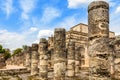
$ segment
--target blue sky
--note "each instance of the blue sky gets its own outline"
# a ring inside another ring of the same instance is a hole
[[[0,0],[0,44],[1,44],[6,48],[14,49],[22,46],[23,45],[30,45],[39,41],[40,38],[45,37],[51,36],[55,28],[59,27],[66,28],[66,30],[67,30],[71,29],[69,28],[79,23],[83,23],[87,24],[87,10],[88,4],[95,0]],[[110,3],[110,30],[116,32],[114,33],[119,34],[120,30],[120,0],[104,0]]]

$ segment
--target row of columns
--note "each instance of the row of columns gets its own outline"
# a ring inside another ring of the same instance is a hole
[[[89,54],[90,59],[89,60],[89,80],[110,80],[112,79],[111,76],[114,75],[114,61],[113,54],[114,54],[113,50],[109,44],[109,7],[108,3],[107,3],[103,1],[98,1],[91,3],[88,8],[88,12],[89,32]],[[79,72],[80,60],[80,47],[76,48],[75,47],[75,43],[73,42],[69,42],[68,45],[68,50],[66,54],[66,50],[65,39],[66,34],[64,33],[66,33],[65,29],[61,28],[56,28],[54,34],[54,51],[53,55],[54,73],[54,80],[65,80],[67,74],[68,79],[73,80],[75,75],[76,76]],[[48,53],[47,44],[47,40],[43,39],[41,39],[39,45],[39,51],[38,49],[39,55],[39,59],[38,61],[38,55],[37,51],[38,45],[32,45],[32,49],[31,66],[31,75],[37,74],[38,72],[38,67],[37,69],[38,63],[39,60],[39,75],[40,76],[42,80],[47,80],[48,68],[48,60],[47,51]]]
[[[66,49],[65,39],[66,39],[65,37],[66,33],[65,29],[61,28],[56,28],[54,34],[54,43],[53,60],[54,80],[65,80],[66,75],[67,76],[69,80],[71,80],[76,76],[78,75],[75,75],[79,73],[80,63],[80,57],[79,48],[75,48],[75,43],[71,41],[71,42],[68,43],[68,49]],[[27,47],[26,62],[26,68],[27,66],[28,70],[31,70],[31,75],[35,75],[39,74],[41,80],[47,80],[48,78],[48,51],[49,53],[48,47],[48,43],[46,39],[42,38],[41,38],[38,46],[38,44],[32,44],[32,47]]]

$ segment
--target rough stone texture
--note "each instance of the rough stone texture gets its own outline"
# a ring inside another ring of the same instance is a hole
[[[5,68],[6,64],[5,61],[4,54],[0,53],[0,69],[1,69]]]
[[[32,44],[32,50],[31,63],[31,75],[37,75],[38,73],[38,44]]]
[[[42,38],[40,40],[39,47],[39,51],[38,49],[39,55],[39,75],[41,79],[42,80],[48,80],[48,54],[47,56],[48,50],[48,43],[46,39]]]
[[[118,36],[113,40],[111,42],[112,47],[113,46],[115,53],[114,57],[115,55],[114,63],[115,61],[114,67],[115,65],[115,74],[114,74],[116,79],[120,80],[120,36]]]
[[[68,80],[73,80],[75,76],[75,43],[73,42],[69,42],[68,45],[67,59],[67,77],[70,79]]]
[[[88,33],[89,37],[89,38],[100,37],[107,37],[108,39],[109,35],[109,4],[103,1],[95,1],[91,3],[88,7],[88,20],[89,26],[88,24],[89,28],[88,26],[89,34]]]
[[[80,52],[80,47],[76,47],[75,50],[75,76],[79,76],[78,75],[80,71],[80,57],[81,59],[80,55],[81,57]]]
[[[27,46],[26,57],[26,62],[25,66],[27,67],[27,70],[30,70],[31,66],[31,47]]]
[[[65,80],[66,65],[66,58],[65,45],[66,45],[65,42],[65,29],[61,28],[56,28],[54,34],[54,80]]]
[[[111,70],[112,64],[111,63],[113,51],[111,47],[109,47],[108,40],[109,39],[103,38],[101,39],[97,39],[93,41],[91,41],[89,48],[90,61],[89,65],[90,64],[89,70],[90,74],[89,72],[90,78],[90,80],[100,80],[98,79],[106,80],[110,80],[111,78],[110,79],[111,74]]]
[[[26,69],[28,68],[20,68],[18,69],[1,69],[0,72],[0,76],[15,75],[20,74],[31,73]]]
[[[48,44],[49,42],[48,46],[48,49],[50,49],[54,48],[54,37],[52,36],[48,38]]]
[[[26,56],[26,53],[24,52],[20,53],[19,53],[6,60],[6,65],[14,65],[21,66],[25,66],[25,64],[26,58],[25,60]]]
[[[89,72],[90,77],[89,75],[89,80],[109,80],[111,79],[111,75],[114,73],[113,58],[113,50],[109,45],[109,41],[108,43],[109,39],[109,7],[108,3],[107,3],[103,1],[94,1],[96,2],[92,2],[89,6],[88,9],[88,13],[89,17],[88,15],[89,31],[89,54],[90,58],[89,65],[90,69],[89,70],[90,74]]]

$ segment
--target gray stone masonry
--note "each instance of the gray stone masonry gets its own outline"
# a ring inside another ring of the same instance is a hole
[[[41,80],[48,80],[48,55],[47,57],[48,49],[48,43],[46,39],[45,38],[41,38],[40,40],[38,52],[39,52],[39,75]]]
[[[65,80],[66,66],[66,57],[65,46],[66,48],[65,44],[66,46],[65,41],[66,41],[65,38],[66,40],[65,34],[66,36],[65,32],[66,33],[65,29],[61,28],[56,28],[54,34],[54,80]]]

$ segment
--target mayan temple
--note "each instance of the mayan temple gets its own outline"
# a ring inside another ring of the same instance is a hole
[[[66,29],[62,28],[55,28],[54,32],[55,33],[51,36],[47,38],[49,39],[41,38],[38,44],[33,42],[32,46],[27,46],[25,50],[18,54],[10,58],[4,63],[1,62],[5,60],[3,60],[2,55],[0,55],[0,69],[0,80],[120,80],[120,36],[115,36],[115,33],[109,30],[109,22],[110,24],[109,15],[109,3],[108,3],[104,1],[92,1],[88,6],[88,24],[80,23],[70,28],[70,30],[66,31]],[[6,69],[4,68],[8,65],[11,65],[24,66],[18,69]]]

